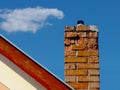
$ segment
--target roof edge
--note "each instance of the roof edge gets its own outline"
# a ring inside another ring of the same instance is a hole
[[[41,67],[50,74],[58,80],[69,88],[71,89],[69,90],[74,90],[74,88],[70,86],[70,85],[66,83],[61,79],[49,70],[37,61],[29,55],[26,53],[21,49],[10,41],[1,34],[0,33],[0,37],[2,37],[4,39],[14,47],[22,53],[29,58],[34,62]]]

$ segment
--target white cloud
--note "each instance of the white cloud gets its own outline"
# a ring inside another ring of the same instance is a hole
[[[9,32],[24,31],[24,32],[28,31],[36,33],[35,32],[39,29],[40,29],[45,26],[48,25],[52,25],[50,23],[48,24],[46,21],[49,16],[56,17],[54,18],[62,19],[64,15],[63,12],[57,9],[53,9],[45,8],[38,7],[34,8],[30,8],[18,9],[13,10],[7,9],[1,9],[0,12],[0,19],[3,19],[0,22],[0,27],[1,29],[6,31]]]

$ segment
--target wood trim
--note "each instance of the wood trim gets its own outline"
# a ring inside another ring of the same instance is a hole
[[[54,76],[41,66],[39,65],[29,57],[22,52],[18,49],[5,39],[4,38],[0,36],[0,53],[6,57],[12,62],[15,64],[24,71],[32,77],[37,81],[47,88],[49,90],[72,90],[71,88],[66,85]]]

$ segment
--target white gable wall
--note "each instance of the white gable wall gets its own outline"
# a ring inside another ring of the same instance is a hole
[[[8,88],[0,82],[0,90],[11,90]]]
[[[6,86],[11,90],[47,90],[46,88],[33,79],[33,78],[23,71],[18,67],[7,59],[7,58],[0,54],[0,82],[4,84]]]

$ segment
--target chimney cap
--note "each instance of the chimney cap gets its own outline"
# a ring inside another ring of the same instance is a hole
[[[77,24],[81,24],[84,25],[84,21],[83,20],[79,20],[78,19]]]

